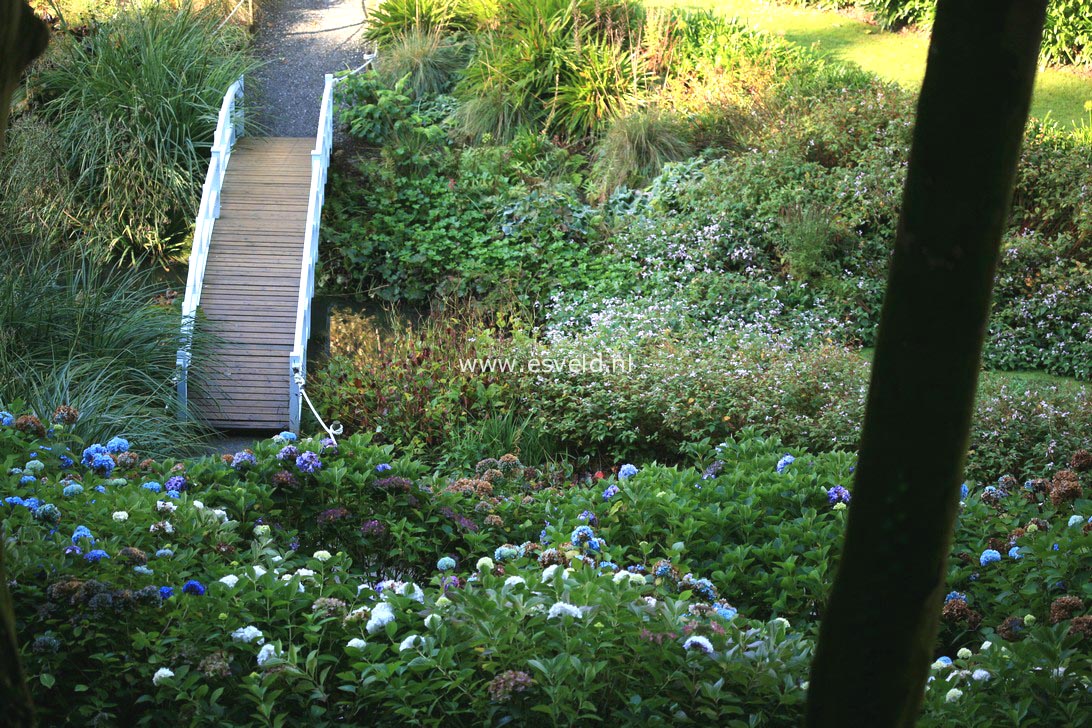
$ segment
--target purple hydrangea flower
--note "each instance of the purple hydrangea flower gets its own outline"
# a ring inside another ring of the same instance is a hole
[[[610,499],[618,493],[620,489],[616,484],[613,484],[603,491],[602,496],[605,501]]]
[[[186,489],[187,485],[187,480],[185,476],[181,475],[176,475],[169,478],[165,481],[164,486],[167,491],[182,491]]]
[[[837,485],[827,491],[828,500],[831,505],[839,503],[849,504],[851,497],[850,493],[845,487]]]
[[[314,473],[321,469],[323,465],[317,454],[311,451],[307,451],[299,455],[296,459],[296,465],[299,470],[305,473]]]
[[[255,457],[252,453],[244,452],[237,452],[233,457],[231,465],[237,470],[242,470],[251,466],[256,465],[257,461]]]
[[[299,451],[297,447],[293,445],[287,445],[280,450],[276,456],[278,460],[285,461],[294,460],[299,456]]]

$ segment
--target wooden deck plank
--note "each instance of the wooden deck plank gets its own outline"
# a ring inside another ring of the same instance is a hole
[[[289,397],[289,360],[294,338],[312,172],[313,138],[243,138],[238,140],[228,163],[220,200],[220,215],[213,227],[212,242],[206,266],[201,303],[204,325],[226,344],[223,350],[197,365],[191,401],[212,425],[223,428],[280,428],[288,425]]]

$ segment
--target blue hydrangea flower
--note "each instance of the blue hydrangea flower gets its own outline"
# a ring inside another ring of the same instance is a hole
[[[781,473],[791,464],[795,461],[795,457],[790,454],[786,454],[780,458],[776,466],[776,472]]]
[[[66,455],[62,455],[59,457],[60,469],[68,469],[74,465],[73,459]]]
[[[634,564],[627,567],[626,566],[626,570],[632,573],[637,574],[647,574],[648,570],[647,566],[643,564]]]
[[[189,580],[183,585],[182,589],[183,593],[199,596],[205,595],[206,588],[197,580]]]
[[[89,562],[96,563],[104,559],[110,559],[109,555],[103,549],[94,549],[85,554],[84,558]]]
[[[1018,546],[1013,546],[1008,552],[1008,556],[1012,559],[1017,560],[1023,558],[1021,554]]]
[[[94,490],[100,493],[106,493],[106,487],[103,485],[99,485],[94,488]]]
[[[138,565],[133,567],[133,572],[143,575],[153,575],[154,571],[148,567],[144,565]]]
[[[75,544],[81,539],[87,539],[90,544],[94,544],[95,540],[90,530],[85,525],[78,525],[74,530],[71,539],[72,543]]]
[[[656,566],[654,571],[654,575],[658,577],[663,577],[668,575],[671,573],[672,565],[666,561],[660,563]]]
[[[376,465],[375,470],[380,473],[389,471],[393,468],[390,464],[386,463],[383,463]]]
[[[965,500],[969,493],[969,489],[967,484],[963,483],[961,486],[961,500]]]
[[[1080,515],[1075,514],[1070,517],[1067,523],[1069,527],[1080,525],[1084,522],[1084,518]]]
[[[604,570],[617,571],[618,569],[617,564],[611,561],[601,561],[598,565],[599,570]]]
[[[708,601],[713,601],[717,596],[716,588],[708,578],[702,578],[692,582],[690,585],[691,589]]]
[[[65,497],[70,497],[81,494],[83,491],[82,485],[75,483],[73,483],[63,488],[62,492]]]
[[[278,437],[287,442],[293,442],[297,440],[297,435],[290,431],[284,431],[279,433]]]
[[[991,549],[985,549],[980,556],[980,565],[984,566],[990,563],[999,562],[1001,559],[1001,555],[997,550]]]
[[[109,477],[115,467],[115,462],[108,454],[95,454],[89,466],[96,472],[105,477]]]
[[[958,600],[966,602],[967,598],[966,594],[956,591],[951,591],[946,595],[945,599],[945,603],[955,600]]]
[[[550,538],[549,538],[547,530],[551,525],[549,521],[545,521],[544,527],[540,532],[540,542],[545,545],[550,543]]]
[[[594,538],[595,535],[593,529],[587,525],[581,525],[574,529],[570,537],[570,541],[575,545],[580,545],[589,541]]]
[[[312,473],[316,472],[322,468],[322,462],[316,453],[308,451],[299,455],[296,459],[296,466],[301,472],[308,473]]]
[[[7,427],[12,427],[15,421],[15,417],[9,412],[5,411],[0,411],[0,425]]]
[[[43,462],[37,459],[32,459],[26,463],[24,470],[30,473],[35,474],[42,472],[46,468]],[[33,458],[37,453],[31,453]]]
[[[437,565],[437,569],[443,571],[448,571],[454,569],[456,566],[456,560],[449,556],[445,556],[438,560]]]
[[[237,452],[234,456],[231,465],[237,470],[241,470],[256,465],[257,461],[255,457],[252,453],[244,452]]]
[[[599,538],[592,538],[588,540],[587,545],[588,550],[597,552],[601,551],[604,541]]]
[[[73,545],[69,545],[64,549],[64,554],[69,555],[75,555],[77,556],[82,555],[82,550],[79,546]]]
[[[37,478],[32,475],[25,474],[20,477],[20,485],[30,485],[37,482]]]
[[[33,497],[29,497],[25,499],[24,498],[21,504],[29,510],[33,512],[37,511],[41,507],[42,503],[38,498]]]
[[[109,440],[106,444],[105,448],[107,452],[118,454],[128,452],[130,447],[129,441],[124,438],[118,436]]]
[[[163,548],[165,549],[160,549],[155,552],[155,558],[171,558],[174,554],[171,549]]]
[[[41,505],[32,511],[36,519],[43,522],[56,525],[60,520],[61,513],[58,507],[52,504],[47,503]]]
[[[728,605],[715,605],[714,608],[715,613],[724,620],[731,620],[739,614],[737,609]]]
[[[181,493],[177,490],[167,490],[166,495],[173,499],[177,499],[181,497]]]
[[[602,496],[605,501],[609,500],[619,492],[619,488],[616,484],[612,484],[607,488],[603,491]]]
[[[4,498],[4,503],[11,507],[20,506],[24,506],[24,501],[22,497],[16,496],[10,496]]]
[[[161,484],[154,481],[150,481],[141,485],[142,488],[149,491],[156,493],[161,492],[162,488]]]
[[[851,499],[851,494],[844,486],[836,485],[829,489],[827,493],[829,503],[832,505],[839,503],[843,503],[848,504]]]
[[[585,521],[591,525],[597,525],[598,521],[597,516],[591,510],[585,510],[578,515],[578,520]]]
[[[159,592],[160,598],[164,600],[168,599],[173,595],[174,591],[172,587],[168,586],[160,586]]]
[[[944,664],[946,666],[950,666],[953,664],[953,660],[949,657],[945,656],[940,656],[942,657],[937,658],[936,662]]]
[[[619,479],[627,479],[637,474],[638,470],[633,464],[623,464],[620,469],[618,475]]]
[[[499,562],[504,561],[511,560],[522,556],[521,549],[510,545],[502,545],[495,550],[494,555],[494,559]]]

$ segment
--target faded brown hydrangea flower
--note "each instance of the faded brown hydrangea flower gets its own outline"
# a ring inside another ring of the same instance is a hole
[[[496,676],[488,685],[488,690],[491,700],[498,703],[509,702],[514,693],[521,693],[529,689],[534,682],[530,675],[522,671],[508,670]]]
[[[343,600],[331,597],[323,597],[316,600],[312,606],[312,611],[320,613],[324,616],[329,617],[337,617],[342,616],[348,611],[348,605]]]
[[[969,607],[966,602],[961,599],[951,599],[945,603],[942,612],[942,618],[945,622],[953,624],[966,622],[970,630],[977,629],[981,622],[981,615]]]
[[[1022,638],[1025,625],[1023,618],[1015,616],[1010,616],[1002,622],[997,629],[997,634],[1007,641],[1016,641]]]
[[[1073,454],[1070,461],[1070,467],[1075,471],[1080,472],[1084,472],[1092,470],[1092,453],[1085,449],[1080,449]]]
[[[139,461],[139,456],[134,452],[128,451],[116,455],[115,460],[118,466],[124,469],[130,469],[136,467]]]
[[[1080,636],[1082,639],[1092,637],[1092,615],[1082,615],[1072,619],[1068,633],[1070,635]]]
[[[118,558],[132,565],[143,565],[147,564],[148,560],[146,553],[141,550],[134,547],[123,547],[117,554]]]
[[[491,514],[485,517],[484,522],[487,525],[500,528],[504,527],[504,521],[499,515]]]
[[[1059,507],[1082,496],[1082,487],[1076,472],[1069,470],[1061,470],[1056,473],[1052,481],[1050,496],[1052,504]]]
[[[230,677],[231,671],[228,657],[223,651],[216,651],[203,658],[198,666],[199,671],[208,677]]]
[[[68,405],[60,405],[55,409],[52,420],[55,424],[68,425],[72,425],[76,423],[79,417],[79,413],[77,409]]]
[[[1079,597],[1073,596],[1063,596],[1055,599],[1052,603],[1050,609],[1050,621],[1053,624],[1069,619],[1084,610],[1084,603]]]
[[[555,565],[568,566],[569,560],[564,554],[557,549],[550,548],[543,551],[538,558],[539,564],[544,568]]]
[[[33,415],[22,415],[15,420],[15,429],[25,434],[35,436],[39,438],[44,438],[46,433],[45,428],[39,419]]]

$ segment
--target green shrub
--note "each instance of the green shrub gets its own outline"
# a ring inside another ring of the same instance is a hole
[[[384,47],[379,59],[378,70],[387,85],[392,88],[402,77],[408,77],[408,90],[412,91],[412,97],[421,100],[449,91],[458,72],[465,67],[467,60],[464,46],[443,35],[436,29],[426,30],[412,28],[393,37]]]
[[[511,454],[437,476],[423,476],[424,466],[360,436],[325,442],[284,434],[226,458],[142,463],[137,443],[111,441],[97,469],[64,463],[72,440],[62,432],[43,440],[9,413],[0,413],[0,453],[10,494],[1,505],[19,640],[43,724],[79,718],[139,724],[180,721],[235,726],[282,719],[324,726],[362,720],[378,725],[513,722],[529,725],[568,724],[593,714],[639,725],[703,719],[718,725],[791,725],[800,721],[816,627],[838,560],[846,510],[854,457],[842,452],[813,456],[750,433],[704,451],[701,469],[626,465],[613,474],[530,468]],[[921,722],[930,725],[991,725],[1018,717],[1052,726],[1078,722],[1088,706],[1087,681],[1092,672],[1080,627],[1092,598],[1085,520],[1090,500],[1048,497],[1042,485],[1003,481],[966,490],[946,578],[956,599],[978,615],[975,625],[940,603],[944,624],[932,654],[952,658],[954,668],[936,667]],[[78,667],[89,664],[126,680],[100,681]],[[1005,547],[1001,561],[981,563],[983,549]],[[1078,597],[1077,606],[1059,609],[1058,596]]]
[[[680,161],[690,156],[692,150],[685,126],[681,120],[656,108],[635,111],[614,121],[596,147],[596,159],[593,174],[597,179],[601,197],[606,197],[617,187],[623,185],[634,187],[657,176],[665,163]]]
[[[838,271],[831,266],[834,257],[834,250],[839,244],[841,235],[831,220],[830,211],[807,205],[794,205],[783,210],[780,216],[780,241],[778,246],[791,274],[798,279],[804,281],[827,276]]]
[[[175,388],[176,354],[180,341],[181,318],[178,306],[166,304],[164,285],[156,283],[147,272],[106,267],[92,260],[88,254],[74,252],[57,257],[46,252],[7,248],[0,252],[0,357],[0,404],[22,399],[43,422],[50,421],[57,406],[74,406],[81,416],[68,430],[88,442],[121,433],[141,440],[152,454],[185,451],[201,440],[202,430],[193,420],[179,421]],[[194,359],[200,361],[216,342],[201,333],[194,339]],[[193,372],[194,381],[200,381],[200,371]]]
[[[468,4],[458,0],[384,0],[368,14],[365,38],[379,44],[385,52],[388,44],[397,44],[401,38],[414,33],[427,37],[431,35],[444,36],[471,28],[471,17],[462,9]]]
[[[161,6],[122,12],[83,38],[63,35],[55,39],[53,52],[28,81],[28,93],[34,112],[51,128],[80,202],[67,213],[65,226],[90,245],[130,261],[149,256],[160,262],[183,253],[198,203],[217,115],[226,88],[254,65],[242,49],[245,40],[238,29],[214,30],[220,17],[183,6],[177,9]]]

